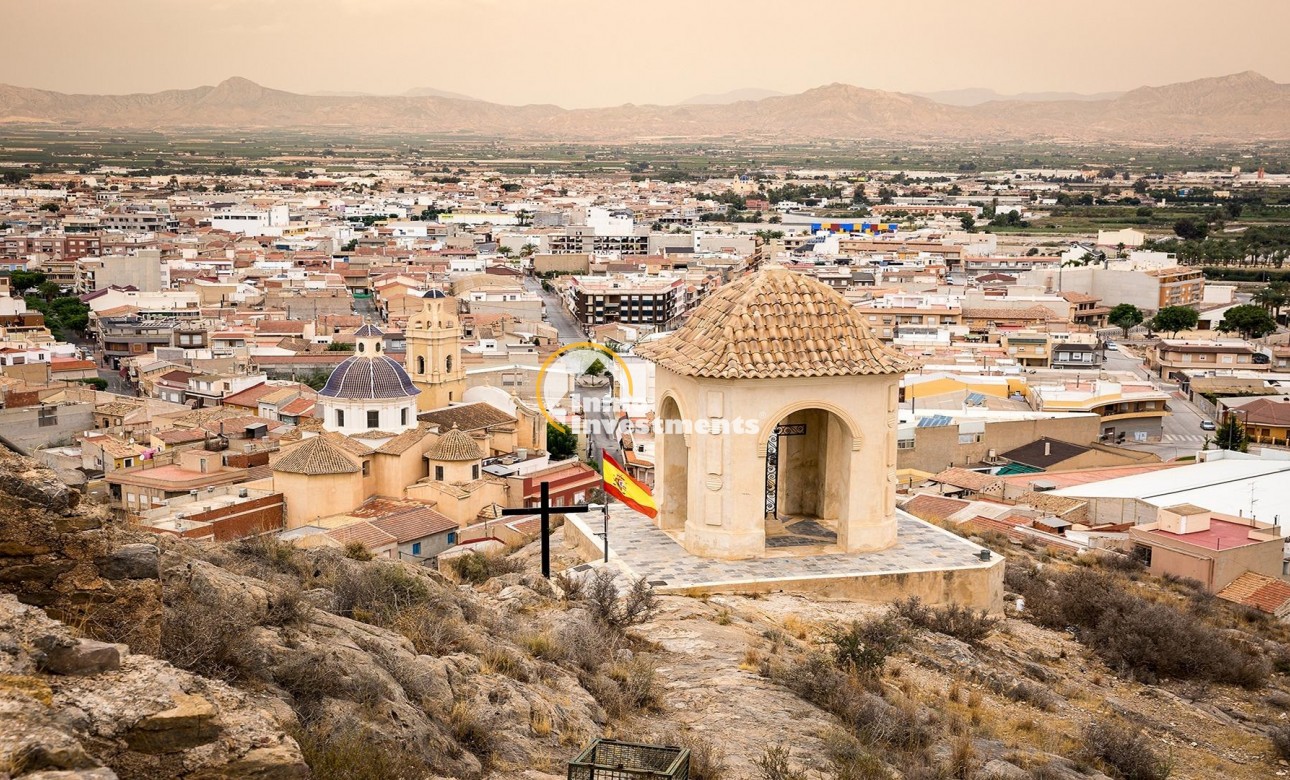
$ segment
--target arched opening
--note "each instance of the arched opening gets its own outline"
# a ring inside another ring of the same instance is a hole
[[[450,354],[446,358],[446,372],[452,372],[453,368],[453,358]]]
[[[366,351],[365,350],[365,343],[364,343],[360,341],[357,345],[357,351],[361,353]]]
[[[659,446],[655,471],[660,500],[659,523],[664,530],[684,530],[688,514],[689,450],[682,425],[683,418],[677,402],[669,395],[660,403],[659,418],[662,427],[655,440]]]
[[[424,375],[426,372],[426,364],[424,356],[417,356],[416,361],[416,370],[419,375]]]
[[[786,414],[770,431],[766,445],[765,503],[766,543],[767,548],[787,548],[838,544],[840,523],[848,516],[848,488],[851,482],[852,433],[844,420],[831,410],[808,408]]]

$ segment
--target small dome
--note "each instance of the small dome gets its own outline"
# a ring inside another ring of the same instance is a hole
[[[357,338],[378,338],[384,336],[383,332],[377,326],[370,324],[365,324],[357,329],[353,335]]]
[[[454,424],[453,428],[441,436],[434,442],[426,453],[426,457],[432,460],[443,461],[473,461],[482,459],[484,454],[478,443]]]
[[[320,396],[347,399],[385,399],[415,396],[420,393],[402,365],[385,355],[370,356],[353,356],[346,359],[333,370],[324,388],[318,392]]]
[[[780,267],[771,267],[724,286],[708,297],[676,332],[638,345],[634,353],[680,375],[729,379],[749,379],[892,374],[903,373],[917,366],[917,361],[874,338],[856,308],[840,293],[811,277]]]

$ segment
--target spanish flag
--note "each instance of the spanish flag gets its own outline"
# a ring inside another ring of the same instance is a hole
[[[603,454],[602,464],[604,489],[607,494],[618,499],[636,511],[654,519],[657,515],[657,508],[649,489],[629,476],[623,468],[607,454]]]

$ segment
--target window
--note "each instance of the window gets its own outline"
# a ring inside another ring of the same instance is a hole
[[[425,358],[424,356],[418,356],[416,360],[416,370],[418,374],[423,375],[426,373]]]
[[[369,410],[366,414],[367,427],[370,429],[374,429],[378,428],[380,423],[379,418],[379,410]]]
[[[400,425],[404,426],[408,425],[408,408],[405,407],[400,409]]]
[[[457,542],[457,533],[454,531],[450,531],[447,537],[447,541],[449,545],[455,545]]]
[[[414,542],[412,545],[412,555],[417,556],[421,556],[421,542]]]
[[[357,349],[359,353],[365,352],[365,343],[364,343],[360,341],[357,346]]]
[[[477,464],[472,466],[472,479],[479,479],[480,475],[480,468]]]
[[[958,436],[958,441],[960,445],[964,444],[981,443],[983,434],[977,433],[960,433]]]
[[[38,427],[49,427],[57,425],[57,408],[50,406],[41,406],[38,412]],[[108,427],[105,419],[104,421],[104,427]]]
[[[434,471],[435,469],[435,480],[439,481],[443,481],[444,477],[444,467],[436,465]]]
[[[134,458],[125,458],[123,461],[123,466],[128,469],[134,465]]]
[[[914,449],[915,444],[915,440],[911,438],[912,439],[898,439],[897,444],[897,449],[902,450],[907,450]]]
[[[450,355],[446,357],[446,371],[450,373],[453,369],[453,357]]]
[[[336,423],[337,427],[345,427],[345,417],[344,410],[336,409]]]
[[[370,476],[370,460],[363,460],[362,463],[361,470],[362,476]]]

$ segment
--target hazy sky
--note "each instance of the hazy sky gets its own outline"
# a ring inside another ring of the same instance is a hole
[[[1253,70],[1281,82],[1290,82],[1290,54],[1282,41],[1290,23],[1290,0],[1232,0],[1219,4],[1194,0],[906,0],[902,2],[768,0],[0,0],[0,83],[70,92],[135,93],[214,84],[233,74],[290,91],[344,90],[390,93],[430,86],[503,103],[556,103],[567,107],[677,102],[697,93],[752,87],[794,92],[833,81],[906,92],[989,86],[1002,92],[1053,90],[1096,92]]]

